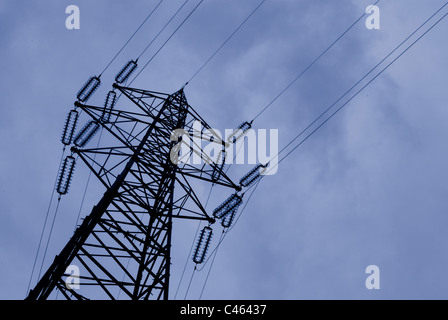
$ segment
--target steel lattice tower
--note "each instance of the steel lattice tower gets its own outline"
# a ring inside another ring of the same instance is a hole
[[[30,293],[26,299],[46,299],[57,290],[67,299],[116,299],[120,293],[120,298],[137,299],[168,299],[170,274],[172,225],[174,219],[193,219],[214,222],[214,218],[208,215],[191,184],[192,178],[224,186],[237,191],[241,189],[222,171],[222,166],[208,159],[201,149],[191,149],[191,153],[196,153],[204,160],[202,164],[173,163],[172,159],[178,140],[172,133],[177,129],[184,129],[190,136],[220,144],[225,148],[225,143],[188,104],[183,89],[171,94],[167,94],[126,87],[114,83],[114,88],[124,97],[119,101],[127,106],[111,110],[78,102],[74,105],[90,116],[92,124],[100,126],[115,142],[115,146],[109,147],[87,148],[71,147],[72,154],[82,160],[106,188],[106,192],[78,227],[71,238]],[[66,286],[66,269],[70,264],[78,265],[86,271],[80,277],[82,290],[74,290]],[[193,127],[194,121],[200,121],[204,130],[196,133]]]

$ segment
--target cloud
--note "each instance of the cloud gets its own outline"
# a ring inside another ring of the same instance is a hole
[[[442,281],[448,261],[443,254],[447,246],[445,234],[446,191],[448,150],[445,141],[446,134],[445,61],[447,45],[442,40],[447,28],[444,21],[282,163],[277,174],[263,179],[235,227],[228,235],[219,250],[203,296],[208,299],[309,299],[445,298],[448,290]],[[2,93],[0,111],[0,166],[2,183],[0,188],[2,269],[0,299],[20,299],[24,296],[61,153],[60,134],[66,114],[72,107],[76,92],[88,77],[99,73],[144,18],[153,2],[135,1],[125,3],[80,1],[81,29],[69,31],[64,26],[66,2],[47,1],[40,5],[29,3],[23,8],[12,2],[0,4],[2,44]],[[231,128],[253,117],[305,68],[364,11],[369,1],[283,1],[267,2],[186,88],[187,100],[214,128]],[[280,147],[285,145],[442,4],[411,1],[380,2],[381,30],[367,30],[362,20],[268,109],[254,124],[254,128],[279,129]],[[240,22],[260,1],[235,1],[229,4],[216,1],[205,2],[134,83],[136,87],[171,93],[179,89]],[[92,103],[101,105],[116,73],[123,64],[140,52],[183,1],[176,1],[164,5],[104,74],[102,86],[92,99]],[[63,199],[49,250],[47,264],[71,236],[89,171],[80,163],[69,196]],[[173,295],[197,225],[178,223],[173,249]],[[374,293],[365,288],[365,266],[376,263],[381,269],[382,289]],[[103,191],[92,179],[84,208],[86,212],[97,202]],[[198,298],[206,276],[206,270],[196,275],[189,296]],[[140,66],[144,64],[172,31],[172,26],[141,59]],[[209,209],[227,197],[230,191],[216,190],[212,194]],[[233,167],[230,173],[235,180],[253,167]],[[190,261],[178,297],[184,295],[192,266]],[[205,200],[209,188],[201,187],[200,197]]]

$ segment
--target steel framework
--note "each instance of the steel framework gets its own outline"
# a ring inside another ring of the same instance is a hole
[[[225,146],[226,142],[188,105],[183,88],[173,94],[167,94],[126,87],[114,83],[114,88],[125,98],[126,108],[116,108],[112,110],[76,102],[75,106],[79,108],[112,137],[116,145],[111,147],[85,148],[71,147],[72,154],[82,160],[106,188],[104,195],[78,227],[71,238],[27,297],[31,300],[49,298],[52,293],[59,291],[66,299],[111,299],[124,298],[136,300],[143,299],[168,299],[171,257],[172,219],[193,219],[214,222],[214,218],[208,214],[191,184],[191,179],[199,179],[207,183],[219,184],[237,191],[241,189],[222,170],[223,166],[213,162],[200,148],[190,148],[191,154],[195,153],[204,160],[200,165],[173,161],[173,156],[178,155],[179,138],[172,134],[182,128],[189,136]],[[80,278],[82,290],[74,290],[65,283],[70,275],[65,272],[70,264],[83,267],[84,273]],[[203,130],[197,133],[193,125],[196,120],[201,122]]]

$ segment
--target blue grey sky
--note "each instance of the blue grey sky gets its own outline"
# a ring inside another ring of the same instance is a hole
[[[448,116],[446,93],[447,80],[448,20],[444,20],[281,164],[277,174],[263,179],[238,221],[220,247],[202,297],[206,299],[448,299],[448,283],[445,274],[448,267],[446,226],[448,222],[448,152],[446,120]],[[62,151],[60,136],[67,112],[72,108],[77,91],[90,76],[99,74],[158,1],[67,0],[24,1],[0,0],[1,69],[0,124],[0,299],[24,299]],[[215,129],[233,128],[254,116],[362,14],[374,0],[267,0],[260,9],[185,89],[188,101]],[[441,0],[384,0],[379,3],[381,21],[380,30],[368,30],[363,19],[264,113],[254,123],[254,129],[278,129],[280,149],[337,99],[445,2]],[[169,93],[177,91],[261,0],[206,0],[134,82],[133,87]],[[183,0],[166,0],[102,76],[103,83],[90,102],[101,105],[117,71],[130,59],[136,58]],[[62,199],[44,266],[44,270],[72,235],[88,175],[87,167],[79,161],[69,194]],[[174,226],[171,295],[173,299],[198,224],[181,222]],[[161,37],[140,59],[145,64],[197,1],[192,1]],[[81,9],[80,30],[67,30],[65,8],[72,3]],[[104,191],[92,176],[82,214],[87,213]],[[367,265],[377,265],[380,269],[380,290],[366,290]],[[195,276],[186,298],[198,300],[209,266]],[[176,299],[183,299],[193,266],[190,260]],[[212,193],[210,211],[230,194],[217,191]],[[236,180],[253,166],[233,167],[229,174]],[[209,188],[203,187],[198,193],[205,202]],[[216,232],[212,248],[220,235]]]

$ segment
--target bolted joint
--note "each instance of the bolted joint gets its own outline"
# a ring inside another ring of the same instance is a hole
[[[216,221],[216,219],[212,217],[210,217],[207,219],[208,221],[211,225],[215,223]]]

